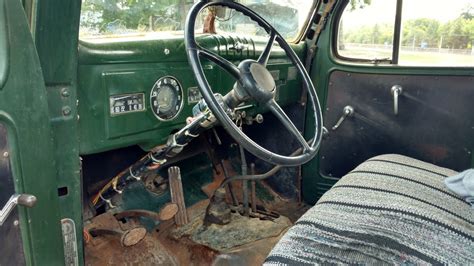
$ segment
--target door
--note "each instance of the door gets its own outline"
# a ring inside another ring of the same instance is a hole
[[[45,86],[38,58],[21,1],[15,0],[0,0],[0,187],[0,208],[3,208],[2,214],[6,214],[6,205],[13,194],[24,196],[28,194],[35,197],[17,198],[17,202],[22,206],[16,206],[6,217],[4,222],[0,227],[0,265],[59,265],[64,264],[64,260],[56,183],[57,178],[53,156],[53,143],[49,118]]]
[[[474,96],[474,52],[473,48],[474,32],[468,25],[474,25],[472,10],[464,9],[471,0],[459,0],[456,5],[447,5],[442,1],[410,0],[374,0],[369,1],[339,1],[333,13],[327,29],[321,37],[318,52],[313,64],[312,74],[317,88],[321,90],[325,104],[324,121],[327,132],[321,147],[319,158],[306,167],[304,181],[306,194],[312,203],[343,176],[365,161],[377,155],[393,153],[404,155],[459,171],[472,167],[474,143],[474,114],[471,107]]]

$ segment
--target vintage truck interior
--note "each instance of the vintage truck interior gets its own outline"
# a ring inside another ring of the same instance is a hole
[[[474,213],[469,202],[446,187],[444,180],[474,166],[474,129],[474,7],[469,0],[446,1],[420,0],[240,0],[236,1],[162,0],[0,0],[0,234],[0,265],[237,265],[400,264],[408,265],[443,264],[467,265],[474,262]]]

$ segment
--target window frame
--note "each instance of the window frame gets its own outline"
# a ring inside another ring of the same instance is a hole
[[[400,50],[402,23],[402,18],[403,0],[396,0],[396,7],[394,19],[394,33],[392,41],[392,52],[390,60],[380,60],[372,59],[356,58],[346,57],[340,54],[338,47],[340,23],[347,6],[350,2],[349,0],[345,0],[341,7],[336,14],[335,19],[332,42],[332,47],[333,53],[336,58],[347,62],[356,63],[370,63],[374,65],[384,64],[385,65],[398,65],[400,54]]]
[[[432,65],[414,64],[399,64],[401,45],[401,41],[403,20],[403,0],[397,0],[396,5],[394,29],[394,34],[392,42],[393,47],[392,52],[392,57],[390,61],[386,60],[379,60],[359,58],[353,58],[342,56],[339,52],[338,46],[339,36],[339,28],[343,14],[347,6],[351,2],[348,0],[344,0],[336,11],[331,22],[331,29],[330,45],[331,57],[341,64],[347,63],[352,64],[361,64],[372,67],[373,66],[398,67],[414,69],[447,69],[466,70],[470,70],[474,69],[474,65],[438,65],[430,64]]]
[[[292,39],[286,40],[288,43],[297,44],[306,40],[307,35],[310,30],[315,17],[317,15],[321,0],[310,0],[312,1],[311,10],[309,11],[304,24],[299,31],[299,32],[296,37]]]

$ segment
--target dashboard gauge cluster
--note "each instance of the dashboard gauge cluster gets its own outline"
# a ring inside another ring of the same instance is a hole
[[[170,76],[166,76],[159,79],[154,85],[151,90],[150,95],[150,105],[154,115],[161,121],[169,121],[173,119],[178,116],[181,111],[183,107],[183,90],[181,85],[176,78]]]
[[[110,109],[110,115],[115,116],[129,113],[145,111],[145,93],[133,93],[131,94],[117,95],[113,95],[109,97]]]

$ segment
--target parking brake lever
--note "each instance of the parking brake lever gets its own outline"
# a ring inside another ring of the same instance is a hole
[[[338,121],[335,126],[332,127],[332,130],[337,130],[345,120],[346,118],[351,117],[354,115],[355,111],[353,107],[349,105],[348,105],[344,107],[342,116],[341,117]]]

